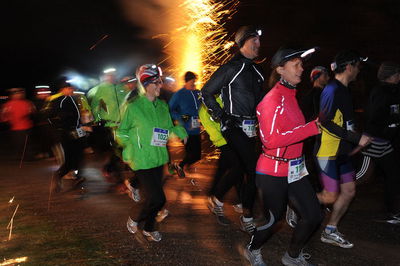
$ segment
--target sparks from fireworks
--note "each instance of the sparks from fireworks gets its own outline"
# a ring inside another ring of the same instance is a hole
[[[11,204],[14,200],[15,196],[14,196],[9,200],[8,204],[9,202]]]
[[[17,263],[26,262],[28,258],[29,257],[21,257],[13,259],[5,260],[2,262],[0,262],[0,266],[7,265],[15,265],[15,263]]]
[[[174,74],[174,76],[181,77],[187,71],[192,71],[199,75],[198,83],[202,83],[207,80],[216,69],[230,58],[230,49],[234,43],[230,40],[227,32],[224,27],[226,23],[236,11],[235,11],[240,1],[236,0],[226,0],[222,1],[212,0],[186,0],[172,11],[169,12],[169,18],[175,26],[173,31],[167,34],[170,40],[164,47],[165,51],[168,55],[167,59],[172,66],[168,70]]]
[[[10,230],[8,240],[11,240],[12,232],[13,228],[13,224],[14,218],[19,207],[19,203],[16,207],[11,219],[8,225],[7,224],[7,229],[9,229]]]

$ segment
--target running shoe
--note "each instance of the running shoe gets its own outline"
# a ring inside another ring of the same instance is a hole
[[[298,219],[297,215],[293,209],[289,207],[289,205],[287,206],[286,217],[286,221],[288,225],[292,228],[295,228],[297,225]]]
[[[281,260],[282,264],[288,266],[313,266],[316,264],[312,264],[306,261],[312,257],[309,254],[301,252],[297,258],[292,258],[288,253],[288,252],[285,253]]]
[[[143,235],[145,235],[149,240],[157,242],[161,241],[162,237],[161,233],[157,231],[149,232],[148,232],[144,230],[143,231]]]
[[[138,228],[137,223],[132,220],[131,217],[128,217],[127,224],[127,228],[130,233],[135,234],[138,230]]]
[[[263,260],[261,252],[261,249],[254,250],[250,250],[250,245],[245,246],[247,247],[241,247],[240,250],[241,255],[253,266],[266,266],[266,264]]]
[[[180,178],[185,178],[185,174],[183,169],[182,168],[179,164],[180,163],[175,163],[177,162],[173,163],[173,166],[177,173]]]
[[[241,203],[233,205],[234,211],[241,214],[243,213],[243,207]]]
[[[139,202],[141,198],[139,189],[134,188],[127,179],[124,183],[128,190],[127,193],[130,198],[136,202]]]
[[[323,230],[321,236],[321,240],[322,242],[330,244],[344,248],[351,248],[355,245],[353,244],[344,238],[344,235],[342,234],[337,230],[327,234],[325,230]]]
[[[396,213],[398,214],[389,214],[386,220],[387,223],[398,225],[400,224],[400,213]]]
[[[244,216],[240,216],[240,226],[241,230],[250,234],[251,236],[255,230],[255,225],[252,217],[250,221],[246,221],[246,222],[243,220]]]
[[[158,223],[159,221],[159,223],[163,221],[169,214],[169,211],[168,210],[164,208],[165,209],[160,210],[157,214],[156,218],[155,218]]]
[[[225,226],[230,224],[230,220],[225,217],[224,215],[224,211],[223,206],[220,206],[215,203],[213,195],[212,197],[208,197],[208,203],[207,205],[209,209],[212,213],[216,215],[217,221],[220,224]]]
[[[168,172],[170,175],[174,175],[175,173],[175,169],[173,164],[169,163],[168,162],[168,166],[167,169],[168,167]]]

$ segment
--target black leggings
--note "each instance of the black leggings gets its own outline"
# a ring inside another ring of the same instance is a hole
[[[216,172],[214,178],[212,186],[210,190],[210,195],[214,195],[218,200],[222,202],[225,195],[234,185],[238,195],[239,201],[241,204],[241,188],[243,180],[243,169],[241,165],[240,161],[236,154],[233,150],[227,143],[219,148],[221,151],[220,157],[218,163],[218,167]]]
[[[256,179],[257,188],[260,190],[264,206],[266,219],[268,221],[264,225],[257,227],[251,241],[250,249],[259,249],[270,238],[273,233],[275,224],[282,219],[285,213],[288,201],[289,200],[300,216],[296,227],[293,233],[288,252],[290,256],[297,257],[311,235],[322,221],[323,218],[319,203],[315,193],[307,178],[302,178],[301,180],[288,184],[287,177],[278,177],[267,175],[261,175],[257,174]]]
[[[67,131],[62,137],[61,143],[64,153],[64,161],[56,173],[56,178],[61,179],[65,175],[72,170],[81,170],[82,163],[84,155],[84,138],[80,138],[76,139],[71,136],[70,137]],[[81,171],[78,174],[77,178],[82,178]]]
[[[386,207],[388,212],[393,213],[398,213],[400,210],[400,179],[398,173],[397,163],[399,163],[399,154],[397,150],[394,151],[380,158],[373,158],[373,160],[376,164],[381,170],[384,174],[384,198]]]
[[[180,165],[183,169],[183,166],[187,164],[190,165],[200,160],[201,158],[201,136],[199,135],[189,135],[188,138],[187,142],[185,146],[185,156]]]
[[[254,137],[250,138],[243,132],[241,128],[234,128],[223,131],[223,135],[232,149],[236,154],[238,159],[240,160],[241,166],[246,175],[246,179],[243,183],[243,190],[242,203],[247,212],[243,213],[245,217],[252,217],[253,213],[253,208],[255,200],[256,193],[255,176],[255,170],[257,161],[256,146],[256,138]]]
[[[144,230],[150,232],[154,231],[155,218],[157,214],[162,208],[166,202],[166,198],[163,189],[163,185],[162,181],[163,175],[163,165],[158,167],[149,169],[135,171],[135,178],[137,178],[140,183],[141,187],[144,191],[145,195],[145,200],[144,205],[140,211],[138,215],[134,221],[138,222],[145,221]]]

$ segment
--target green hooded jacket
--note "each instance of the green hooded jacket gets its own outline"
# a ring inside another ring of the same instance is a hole
[[[117,139],[123,148],[123,160],[134,170],[149,169],[164,165],[169,159],[167,147],[155,146],[151,145],[154,132],[154,128],[158,128],[169,131],[169,138],[172,133],[182,139],[188,136],[184,128],[180,126],[174,126],[169,111],[169,107],[164,101],[157,99],[152,103],[146,96],[141,95],[127,105],[126,110],[123,115],[120,126],[117,130]]]
[[[88,99],[89,99],[93,115],[96,122],[103,120],[107,121],[105,125],[109,127],[113,127],[117,125],[121,118],[121,108],[123,100],[127,93],[123,86],[109,83],[101,83],[95,87],[90,90],[87,95]]]

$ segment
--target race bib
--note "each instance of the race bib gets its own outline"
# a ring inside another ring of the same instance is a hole
[[[86,132],[80,127],[76,129],[77,134],[78,138],[80,138],[86,136]]]
[[[151,140],[151,144],[152,146],[165,147],[167,143],[169,134],[168,130],[159,128],[153,128],[153,136]]]
[[[255,126],[256,124],[255,120],[243,120],[242,125],[242,129],[245,134],[249,137],[253,137],[256,136],[256,130]]]
[[[192,116],[191,119],[191,128],[193,129],[200,128],[200,121],[198,116]]]
[[[288,182],[289,184],[299,180],[303,178],[304,176],[308,175],[308,172],[306,168],[305,163],[304,156],[298,159],[293,159],[289,161],[288,178]]]
[[[346,122],[346,130],[349,131],[355,131],[355,129],[354,122],[351,120],[347,121]]]
[[[399,104],[393,104],[395,105],[390,105],[390,114],[399,114]]]

